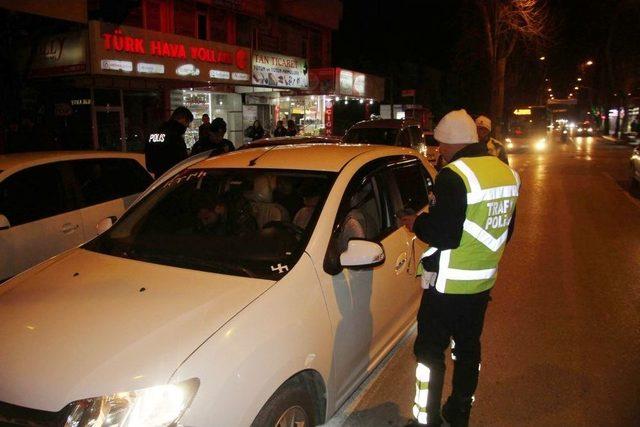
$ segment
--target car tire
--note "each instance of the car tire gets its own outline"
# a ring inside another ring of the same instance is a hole
[[[251,427],[278,427],[288,425],[292,425],[308,427],[316,425],[316,416],[314,408],[313,399],[306,386],[300,381],[294,379],[289,381],[279,388],[264,405],[251,425]],[[284,423],[282,419],[288,415],[294,415],[299,422],[304,420],[304,424],[298,424]]]

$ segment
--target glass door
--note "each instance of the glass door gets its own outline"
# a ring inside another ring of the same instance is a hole
[[[107,107],[95,107],[96,121],[96,126],[94,132],[96,133],[97,149],[107,151],[124,151],[124,124],[122,108],[120,107],[113,108]]]

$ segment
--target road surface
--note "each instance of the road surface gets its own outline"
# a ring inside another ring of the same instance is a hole
[[[515,234],[500,265],[500,273],[488,311],[483,336],[483,364],[471,421],[471,426],[640,426],[640,197],[628,192],[630,147],[618,146],[597,138],[574,138],[567,144],[554,143],[544,152],[511,155],[510,160],[522,179]],[[403,426],[409,418],[414,391],[412,346],[415,329],[327,425],[332,427],[373,426]],[[452,364],[447,356],[449,383]]]

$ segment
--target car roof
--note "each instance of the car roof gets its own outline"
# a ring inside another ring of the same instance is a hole
[[[362,128],[389,128],[400,129],[409,126],[419,126],[420,124],[417,120],[409,119],[373,119],[359,122],[352,126],[351,129]]]
[[[105,158],[130,158],[135,159],[144,165],[144,155],[137,153],[130,153],[111,151],[44,151],[40,152],[13,153],[0,155],[0,170],[7,171],[14,169],[21,169],[28,166],[33,165],[49,163],[59,161],[84,159]]]
[[[291,144],[289,145],[280,145],[239,150],[220,156],[210,158],[195,164],[190,167],[195,169],[204,168],[251,168],[250,163],[255,159],[255,167],[261,169],[310,170],[318,171],[337,172],[353,159],[358,156],[375,150],[380,152],[381,156],[399,154],[407,154],[410,150],[399,147],[354,144],[350,145],[326,144]]]
[[[275,137],[265,138],[250,142],[239,148],[244,150],[245,149],[259,147],[282,145],[305,144],[335,144],[340,143],[341,139],[334,137],[306,136],[296,136],[292,137]]]

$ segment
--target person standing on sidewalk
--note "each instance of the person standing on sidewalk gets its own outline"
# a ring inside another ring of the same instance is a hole
[[[513,231],[520,180],[516,172],[497,158],[488,153],[487,146],[479,141],[475,123],[464,109],[448,113],[437,125],[433,135],[441,144],[440,151],[448,163],[437,176],[434,186],[435,204],[429,211],[418,216],[410,215],[401,217],[401,222],[421,240],[429,244],[429,248],[422,255],[417,274],[421,276],[424,290],[418,315],[418,333],[414,348],[418,364],[416,372],[416,394],[413,409],[414,420],[408,425],[441,426],[443,417],[453,427],[467,427],[478,381],[481,360],[480,339],[486,310],[497,275],[497,268],[507,242]],[[440,406],[445,372],[444,352],[450,344],[454,365],[452,393],[441,410]]]
[[[181,105],[174,110],[169,120],[163,123],[157,131],[149,135],[149,139],[145,145],[145,155],[146,167],[154,176],[157,179],[165,172],[175,165],[188,157],[187,148],[184,139],[184,135],[186,130],[193,120],[193,115],[189,109]]]

